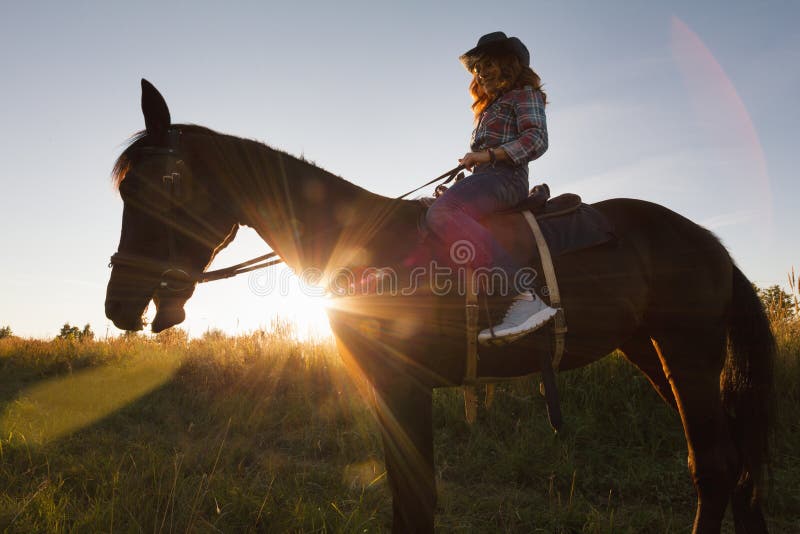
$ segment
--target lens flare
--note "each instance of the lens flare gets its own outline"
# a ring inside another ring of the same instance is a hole
[[[741,223],[743,218],[753,219],[753,209],[766,225],[771,234],[773,226],[772,194],[764,152],[756,129],[749,113],[733,82],[708,47],[686,23],[677,17],[671,17],[671,47],[674,59],[681,73],[701,125],[706,128],[717,146],[723,147],[735,162],[741,182],[729,184],[739,193],[746,194],[748,198],[737,201],[746,203],[748,216],[744,211],[738,210],[741,216],[734,222],[726,220],[727,224]]]

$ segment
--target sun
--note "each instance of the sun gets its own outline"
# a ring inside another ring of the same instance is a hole
[[[287,267],[282,265],[253,274],[248,281],[248,289],[253,295],[265,297],[259,302],[257,298],[251,301],[253,315],[264,314],[264,305],[275,309],[275,320],[287,322],[291,324],[299,338],[332,336],[326,310],[329,298],[323,289],[307,284]]]
[[[277,322],[291,325],[294,335],[302,339],[332,336],[326,312],[327,296],[321,288],[308,285],[285,265],[279,265],[245,274],[229,279],[198,285],[194,295],[186,304],[186,320],[181,326],[194,338],[209,330],[220,330],[230,335],[240,335],[259,330],[271,330]],[[220,253],[209,268],[211,270],[227,266],[268,252],[269,248],[254,230],[241,227],[234,242]]]

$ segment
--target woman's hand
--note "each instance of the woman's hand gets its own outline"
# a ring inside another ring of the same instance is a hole
[[[468,171],[472,172],[475,165],[480,164],[489,163],[490,157],[487,150],[477,152],[469,152],[462,158],[458,160],[460,164],[464,166]]]

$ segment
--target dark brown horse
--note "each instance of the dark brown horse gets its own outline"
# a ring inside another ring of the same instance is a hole
[[[616,241],[555,259],[569,327],[562,370],[584,366],[618,349],[647,376],[660,395],[680,413],[687,441],[689,470],[698,495],[695,532],[718,532],[728,503],[732,503],[737,532],[766,532],[758,491],[767,454],[774,343],[762,306],[750,284],[715,237],[700,226],[663,207],[639,200],[615,199],[594,204],[615,225]],[[118,254],[107,289],[106,314],[119,328],[130,330],[142,329],[141,313],[152,299],[158,311],[151,327],[158,332],[184,320],[183,306],[193,293],[196,276],[235,235],[238,225],[252,226],[296,272],[329,273],[341,266],[372,265],[409,273],[403,262],[419,251],[418,222],[425,208],[418,202],[389,199],[369,192],[315,166],[254,141],[223,135],[198,126],[172,125],[166,103],[156,89],[144,80],[142,102],[146,126],[119,158],[114,173],[125,205]],[[436,499],[433,459],[432,388],[461,384],[466,367],[463,298],[441,296],[419,287],[413,291],[345,298],[330,313],[331,325],[348,366],[372,382],[384,443],[386,467],[393,500],[393,532],[432,532]],[[536,352],[550,348],[546,332],[538,332],[507,347],[481,350],[479,376],[516,376],[538,372]],[[527,261],[533,256],[528,227],[520,214],[508,214],[486,221],[508,248]]]

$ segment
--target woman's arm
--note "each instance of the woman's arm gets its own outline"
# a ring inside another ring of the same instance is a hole
[[[476,152],[469,152],[462,158],[458,160],[470,173],[476,164],[480,164],[491,163],[491,158],[490,151],[494,152],[495,161],[509,161],[510,159],[505,149],[499,147],[497,148],[489,149]]]
[[[513,103],[516,116],[518,136],[517,138],[502,145],[510,160],[519,165],[527,163],[540,157],[548,148],[548,137],[545,112],[545,102],[542,93],[527,86],[524,91],[520,91],[514,95]]]

